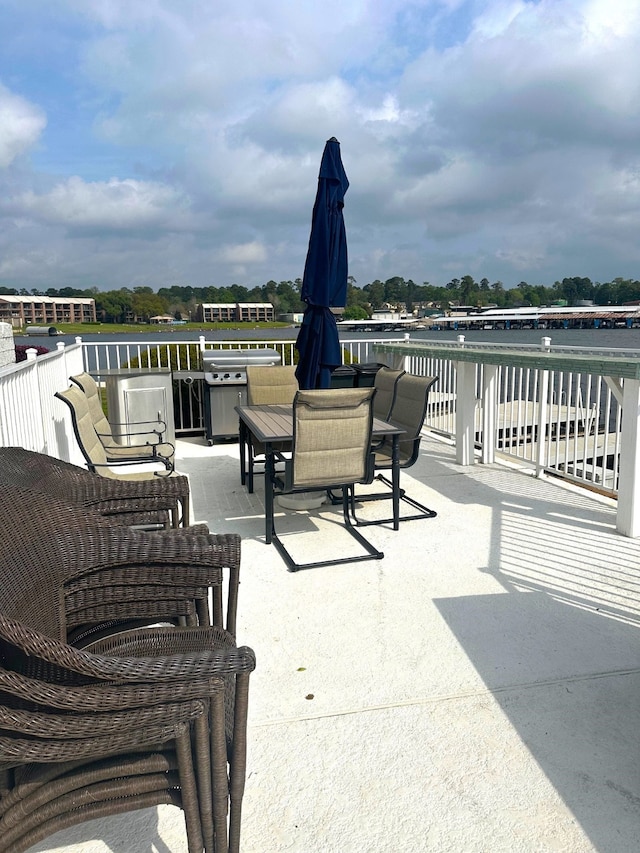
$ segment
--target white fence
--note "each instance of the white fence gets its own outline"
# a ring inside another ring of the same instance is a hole
[[[605,350],[564,347],[551,348],[551,338],[543,338],[540,347],[466,343],[461,335],[457,342],[417,341],[376,345],[377,356],[417,374],[439,376],[439,382],[431,396],[425,424],[429,428],[455,439],[458,462],[467,466],[477,460],[492,463],[498,453],[531,467],[538,476],[549,473],[618,499],[618,530],[626,535],[640,536],[640,352],[632,350]]]
[[[639,353],[632,351],[584,351],[569,347],[550,348],[550,341],[541,347],[475,344],[466,346],[462,337],[457,344],[447,343],[360,339],[342,342],[344,363],[401,360],[411,373],[438,376],[439,382],[431,392],[425,426],[456,441],[459,462],[470,465],[477,454],[484,462],[492,462],[497,452],[533,468],[537,474],[550,473],[619,499],[619,529],[628,535],[640,536],[640,383]],[[83,465],[65,406],[54,398],[55,391],[68,386],[68,377],[85,369],[92,372],[128,366],[171,366],[177,374],[201,371],[200,351],[205,348],[276,348],[284,363],[292,363],[295,341],[206,341],[203,337],[198,341],[95,343],[58,344],[56,351],[0,369],[0,444],[22,446]],[[545,356],[553,359],[546,370]]]
[[[85,464],[75,442],[67,407],[53,395],[69,385],[68,377],[83,370],[82,344],[78,343],[68,346],[58,342],[56,351],[36,356],[36,350],[27,351],[27,360],[0,369],[0,445],[5,446],[20,446],[79,464]]]

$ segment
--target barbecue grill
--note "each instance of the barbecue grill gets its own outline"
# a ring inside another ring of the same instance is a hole
[[[275,349],[257,348],[255,349],[207,349],[202,352],[202,364],[204,372],[205,392],[204,406],[205,414],[205,430],[208,443],[212,444],[216,439],[237,438],[239,433],[238,417],[234,406],[247,404],[247,382],[246,367],[250,365],[273,366],[281,363],[281,356]]]

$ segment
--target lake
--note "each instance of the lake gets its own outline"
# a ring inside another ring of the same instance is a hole
[[[461,332],[452,330],[440,331],[423,330],[410,332],[412,340],[455,341],[461,333],[468,342],[539,345],[544,336],[550,337],[554,346],[570,346],[591,348],[640,350],[640,328],[601,329],[513,330],[472,330]],[[86,342],[103,342],[124,343],[133,341],[142,342],[198,341],[202,332],[177,330],[160,332],[142,332],[133,334],[82,334],[82,340]],[[298,328],[288,327],[280,329],[258,329],[211,331],[205,333],[206,340],[295,340]],[[15,344],[46,346],[50,350],[54,350],[57,342],[73,343],[76,335],[62,335],[53,337],[15,336]],[[384,340],[401,338],[403,333],[365,333],[346,330],[340,334],[341,340]]]

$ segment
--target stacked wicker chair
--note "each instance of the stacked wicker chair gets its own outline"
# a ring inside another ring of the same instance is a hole
[[[187,528],[179,531],[142,532],[114,525],[99,515],[32,490],[24,490],[5,484],[0,491],[0,515],[3,519],[3,529],[0,535],[0,563],[6,584],[11,588],[24,563],[39,566],[59,581],[62,639],[87,637],[124,623],[162,620],[193,625],[218,625],[235,634],[240,564],[240,537],[236,534],[211,534]],[[223,571],[228,573],[226,602],[223,599]],[[214,608],[209,612],[209,594]]]
[[[240,556],[240,537],[201,532],[203,528],[141,532],[125,526],[137,509],[132,495],[120,498],[84,490],[84,480],[62,464],[45,467],[49,492],[17,487],[6,479],[0,490],[0,512],[4,521],[0,533],[0,853],[19,853],[58,830],[94,818],[170,802],[184,810],[189,852],[237,853],[246,766],[246,729],[249,677],[256,664],[252,649],[237,647],[234,639]],[[75,504],[54,496],[66,475],[75,486]],[[120,500],[122,513],[95,513]],[[223,602],[223,570],[229,574],[229,592]],[[22,461],[41,462],[28,452]],[[82,472],[98,482],[113,482]]]
[[[32,596],[33,607],[12,607],[0,590],[0,852],[20,853],[53,832],[98,816],[106,816],[163,803],[172,803],[184,809],[189,853],[239,851],[240,813],[246,766],[246,721],[249,676],[256,662],[249,648],[237,648],[228,633],[216,628],[156,628],[113,637],[90,651],[77,649],[54,638],[59,626],[49,617],[55,610],[43,586],[41,594]],[[23,618],[13,616],[14,608]]]
[[[190,495],[188,477],[181,475],[130,480],[105,478],[80,467],[44,454],[18,447],[0,447],[0,483],[25,488],[33,488],[55,498],[63,499],[111,518],[119,524],[185,526],[189,525]]]

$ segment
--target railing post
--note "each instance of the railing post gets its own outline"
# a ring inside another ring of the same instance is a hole
[[[458,464],[465,465],[474,464],[475,431],[475,410],[476,406],[475,389],[476,365],[472,363],[455,361],[454,364],[457,376],[456,399],[456,460]],[[465,335],[457,335],[457,342],[460,348],[464,348]]]
[[[536,477],[542,477],[545,468],[546,444],[548,416],[549,386],[549,371],[545,370],[541,370],[539,374],[540,378],[538,392],[539,392],[537,410],[537,439],[535,463],[536,467]],[[551,338],[545,335],[541,340],[541,350],[548,353],[551,349]]]
[[[616,530],[626,536],[640,538],[640,380],[625,378],[623,385],[623,396],[619,468],[618,501]]]
[[[482,439],[481,460],[482,464],[492,464],[495,460],[495,445],[497,422],[497,385],[498,365],[484,365],[482,388]]]

